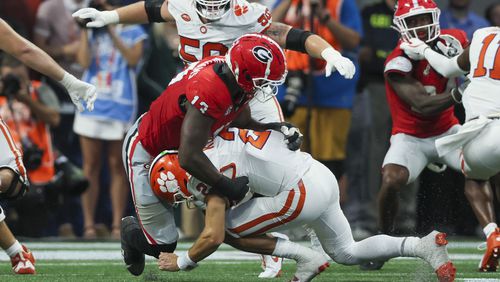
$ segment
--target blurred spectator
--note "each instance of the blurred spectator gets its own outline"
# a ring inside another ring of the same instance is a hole
[[[179,37],[174,23],[157,23],[150,26],[148,37],[148,46],[145,51],[144,58],[144,63],[139,74],[138,80],[139,106],[139,114],[146,112],[149,108],[151,103],[162,93],[170,81],[184,66],[184,65],[178,54]]]
[[[34,40],[35,44],[45,51],[61,65],[66,70],[77,77],[81,76],[82,68],[76,62],[76,55],[79,44],[79,30],[78,26],[71,15],[74,11],[80,8],[85,7],[88,1],[80,0],[46,0],[40,6],[37,15],[36,25],[34,31]]]
[[[351,80],[346,80],[336,72],[329,77],[325,77],[323,70],[324,60],[310,60],[307,55],[287,50],[287,56],[289,71],[286,94],[281,91],[282,109],[285,116],[293,123],[299,127],[306,137],[304,147],[308,148],[312,155],[328,167],[340,181],[341,190],[345,188],[344,179],[344,160],[346,156],[346,141],[351,119],[351,111],[359,73]],[[282,21],[296,27],[314,31],[349,58],[356,64],[358,55],[354,52],[359,45],[362,31],[360,15],[354,0],[342,1],[337,0],[317,1],[282,0],[273,12],[273,21]],[[310,72],[310,61],[315,65],[311,75],[307,76]],[[313,27],[310,23],[311,12],[313,16]]]
[[[3,87],[0,99],[0,116],[10,128],[13,139],[17,146],[22,149],[24,162],[31,185],[31,195],[39,193],[40,199],[33,204],[33,198],[28,196],[16,202],[15,205],[26,207],[17,209],[18,218],[17,233],[26,236],[41,236],[47,220],[47,215],[43,201],[44,191],[54,178],[55,174],[55,163],[49,127],[59,125],[60,117],[58,110],[58,100],[51,88],[39,81],[30,81],[28,68],[15,58],[5,54],[2,60],[1,71]]]
[[[118,25],[92,30],[84,29],[81,35],[81,43],[78,51],[77,60],[86,70],[83,76],[83,80],[97,86],[98,97],[93,112],[85,111],[76,115],[73,129],[80,137],[80,141],[83,157],[83,169],[90,182],[89,188],[82,196],[82,205],[84,220],[84,238],[91,239],[96,237],[95,222],[95,213],[99,188],[99,179],[104,144],[107,145],[107,154],[111,180],[110,189],[112,209],[112,236],[115,240],[120,238],[120,225],[128,195],[128,184],[123,167],[121,152],[124,135],[135,118],[137,113],[136,70],[143,53],[143,40],[147,39],[144,30],[138,25]],[[92,3],[96,8],[104,10],[112,9],[111,1],[97,0]]]
[[[45,0],[38,9],[34,31],[34,43],[54,58],[54,60],[70,73],[80,79],[84,69],[76,63],[76,55],[79,43],[79,28],[77,24],[73,19],[71,15],[77,9],[88,5],[89,0]],[[54,146],[56,147],[73,162],[79,164],[81,161],[81,153],[77,135],[72,130],[75,108],[68,96],[66,90],[57,83],[47,78],[43,78],[54,90],[59,100],[60,104],[61,123],[57,128],[53,128]],[[79,199],[75,197],[64,197],[64,203],[60,213],[59,211],[56,224],[61,224],[59,227],[59,235],[65,237],[75,237],[73,226],[79,226],[81,218],[79,206],[80,206]]]
[[[366,7],[362,11],[362,18],[364,35],[360,51],[361,76],[358,88],[360,92],[355,98],[351,128],[348,139],[346,168],[349,181],[348,186],[349,199],[346,208],[346,214],[351,222],[354,238],[361,239],[369,236],[376,231],[377,215],[376,211],[377,201],[377,196],[381,180],[381,169],[384,157],[389,147],[389,141],[391,130],[391,118],[386,97],[383,73],[385,60],[395,47],[399,39],[398,33],[391,28],[396,0],[382,0],[377,3]]]
[[[484,18],[469,10],[470,6],[471,0],[450,0],[448,9],[443,9],[440,18],[440,23],[441,29],[446,29],[453,28],[460,29],[465,31],[469,39],[472,38],[474,31],[480,28],[484,27],[489,26],[488,22]]]
[[[487,7],[485,14],[486,19],[489,21],[490,25],[495,26],[500,26],[500,3],[495,3]]]
[[[33,28],[35,24],[36,19],[36,15],[38,8],[42,1],[43,0],[2,0],[0,3],[0,17],[11,24],[17,32],[17,28],[18,28],[26,32],[25,36],[31,40],[33,33]]]

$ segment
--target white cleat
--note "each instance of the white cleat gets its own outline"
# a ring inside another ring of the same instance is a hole
[[[263,271],[259,274],[258,278],[276,278],[281,276],[282,272],[281,269],[283,260],[284,259],[279,257],[267,255],[262,255],[262,267]]]
[[[296,282],[304,282],[311,281],[315,277],[325,270],[330,266],[329,262],[324,257],[321,253],[311,250],[311,253],[305,255],[299,260],[297,260],[297,269],[295,275],[291,281]]]
[[[423,259],[430,264],[435,271],[440,282],[449,282],[454,281],[456,270],[449,257],[446,247],[448,243],[446,239],[446,234],[437,231],[433,231],[426,236],[420,239],[415,249],[417,256]]]

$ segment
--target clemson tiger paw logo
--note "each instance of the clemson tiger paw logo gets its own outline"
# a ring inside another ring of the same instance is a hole
[[[168,192],[173,193],[177,191],[178,191],[179,187],[178,181],[176,179],[173,173],[169,171],[166,172],[168,173],[161,172],[159,178],[157,178],[157,182],[160,186],[159,187],[160,190],[165,193]]]

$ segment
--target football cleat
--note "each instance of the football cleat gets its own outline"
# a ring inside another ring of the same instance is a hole
[[[365,271],[374,271],[379,270],[384,266],[385,262],[386,261],[368,261],[370,262],[366,262],[359,265],[359,269]]]
[[[273,278],[280,277],[282,273],[281,269],[283,260],[284,259],[276,256],[264,255],[262,255],[262,262],[261,266],[263,270],[264,271],[259,274],[258,278]]]
[[[297,269],[295,274],[291,281],[296,282],[306,282],[311,280],[322,272],[326,270],[326,268],[330,266],[329,262],[324,257],[321,253],[311,250],[311,254],[304,254],[304,257],[297,261]]]
[[[128,216],[121,219],[121,230],[120,234],[121,238],[121,245],[122,253],[127,270],[134,276],[138,276],[142,274],[144,270],[145,266],[145,255],[128,244],[125,239],[125,234],[135,229],[142,230],[136,218],[132,216]]]
[[[12,257],[11,258],[12,269],[15,274],[34,274],[36,273],[35,266],[35,259],[33,255],[29,249],[26,246],[22,245],[23,250],[19,253]]]
[[[479,271],[486,272],[496,272],[499,266],[500,246],[500,228],[496,228],[488,237],[486,244],[487,248],[485,253],[479,264]]]
[[[430,264],[435,271],[439,282],[450,282],[455,280],[456,270],[448,255],[446,247],[448,243],[446,239],[446,234],[437,231],[433,231],[426,236],[420,239],[415,248],[417,256],[423,259]]]

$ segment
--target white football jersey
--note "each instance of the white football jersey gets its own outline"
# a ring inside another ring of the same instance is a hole
[[[464,92],[463,98],[463,102],[466,112],[466,120],[476,117],[480,115],[486,116],[500,113],[500,27],[489,27],[480,29],[474,32],[470,47],[469,56],[471,67],[470,72],[468,76],[471,82]]]
[[[217,168],[225,175],[230,178],[245,176],[249,177],[249,186],[251,191],[265,196],[274,196],[283,191],[289,190],[296,186],[299,181],[309,169],[312,164],[313,160],[311,156],[305,152],[289,150],[284,142],[284,136],[279,132],[274,131],[258,132],[233,128],[229,128],[214,139],[213,145],[208,146],[205,153],[213,164]],[[188,183],[188,189],[194,196],[198,200],[204,201],[204,196],[209,192],[210,187],[196,179],[193,176]]]
[[[224,55],[233,42],[239,37],[245,34],[252,33],[260,33],[267,29],[271,23],[271,12],[264,6],[257,3],[250,3],[245,0],[232,0],[230,11],[219,20],[206,23],[203,23],[196,11],[195,4],[195,0],[168,0],[168,10],[175,19],[178,32],[180,37],[179,52],[180,57],[187,63],[198,61],[206,57],[216,55]]]

